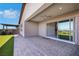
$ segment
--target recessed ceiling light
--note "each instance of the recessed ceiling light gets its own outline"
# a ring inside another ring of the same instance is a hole
[[[64,8],[60,7],[59,6],[59,10],[62,10]]]

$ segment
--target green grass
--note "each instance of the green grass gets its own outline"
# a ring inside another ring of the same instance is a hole
[[[13,54],[14,41],[14,39],[13,35],[1,35],[0,38],[0,56],[12,56]]]
[[[58,35],[62,35],[69,36],[73,36],[73,32],[71,31],[72,32],[68,31],[58,31]]]
[[[69,40],[70,40],[69,37],[71,37],[71,42],[73,38],[73,32],[71,31],[72,32],[68,31],[64,30],[66,31],[58,31],[58,36],[60,39]]]
[[[73,37],[71,36],[59,35],[57,36],[61,39],[68,40],[72,41]],[[68,38],[71,37],[71,39]]]
[[[0,47],[1,47],[12,37],[14,36],[12,35],[1,35],[0,38]]]

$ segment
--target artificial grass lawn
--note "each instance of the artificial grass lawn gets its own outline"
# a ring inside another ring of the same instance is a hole
[[[13,35],[1,35],[0,38],[0,56],[12,56],[13,55],[13,51],[14,43]]]

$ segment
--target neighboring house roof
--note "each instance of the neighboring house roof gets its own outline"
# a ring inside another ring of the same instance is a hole
[[[22,18],[23,12],[25,8],[26,3],[23,3],[22,6],[20,16],[19,21],[19,25],[20,23]]]

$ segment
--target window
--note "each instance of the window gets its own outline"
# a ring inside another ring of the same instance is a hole
[[[73,20],[72,19],[70,20],[59,21],[57,24],[58,29],[57,32],[58,38],[66,40],[68,40],[72,41],[73,37]]]
[[[47,26],[47,36],[56,37],[57,39],[57,22],[53,22],[55,23],[48,23]]]
[[[22,24],[20,24],[20,31],[22,31]]]
[[[73,40],[73,19],[69,19],[65,20],[56,22],[50,23],[47,24],[47,36],[49,36],[61,39],[62,40],[74,41]]]

